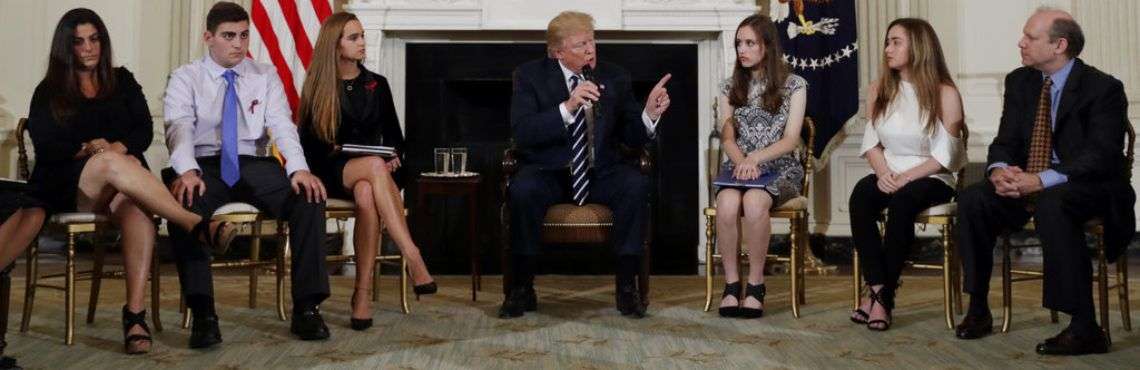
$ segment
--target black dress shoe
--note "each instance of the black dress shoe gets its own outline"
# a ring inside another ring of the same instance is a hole
[[[527,311],[536,311],[537,305],[537,299],[533,288],[523,287],[516,287],[511,289],[507,297],[500,308],[498,314],[500,318],[506,319],[520,317]]]
[[[981,338],[993,332],[993,320],[992,315],[988,314],[982,315],[967,314],[956,328],[955,333],[957,338],[969,340]]]
[[[1079,334],[1069,328],[1067,328],[1055,336],[1044,341],[1036,345],[1036,353],[1043,355],[1059,355],[1072,356],[1088,354],[1098,354],[1107,353],[1109,347],[1108,338],[1099,327],[1089,333]]]
[[[639,293],[635,285],[629,284],[618,288],[617,301],[618,310],[622,315],[640,319],[646,316],[646,308],[640,298]]]
[[[191,334],[189,340],[189,346],[193,349],[202,349],[212,347],[222,342],[217,316],[208,316],[200,318],[195,317],[192,322]]]
[[[329,338],[330,334],[329,330],[320,314],[319,309],[315,308],[303,311],[299,314],[295,314],[292,320],[291,327],[291,332],[296,335],[302,340],[308,341],[317,340],[324,340]]]

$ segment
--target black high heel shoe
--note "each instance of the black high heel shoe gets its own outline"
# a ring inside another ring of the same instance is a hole
[[[878,304],[882,306],[886,312],[886,320],[881,319],[871,320],[867,321],[867,329],[874,331],[888,331],[893,321],[892,315],[894,296],[894,290],[885,286],[876,291],[869,288],[869,297],[871,301],[870,309],[873,309],[874,305]]]
[[[122,307],[122,321],[124,337],[124,352],[129,355],[144,354],[149,352],[149,350],[136,350],[132,349],[132,344],[143,341],[151,342],[152,347],[154,342],[151,336],[151,332],[145,321],[146,315],[146,310],[136,313],[130,312],[126,305]],[[130,329],[138,325],[147,334],[129,334]]]
[[[766,285],[762,283],[758,285],[747,284],[745,294],[745,298],[750,297],[754,298],[763,304],[766,293]],[[763,308],[750,308],[741,306],[740,309],[740,316],[743,318],[758,318],[762,317],[764,312]],[[743,306],[743,301],[740,302]]]
[[[359,331],[363,331],[369,328],[373,325],[373,320],[371,317],[366,319],[362,319],[352,318],[350,312],[350,326],[352,330]],[[357,295],[355,291],[352,296],[350,305],[354,307],[357,300]]]
[[[417,297],[417,301],[420,295],[429,295],[434,294],[439,290],[437,285],[435,281],[428,283],[420,285],[414,285],[413,290]]]
[[[852,311],[853,315],[849,317],[851,321],[857,324],[865,325],[869,319],[869,313],[865,311],[861,308],[857,308]],[[870,285],[866,290],[871,291]],[[862,305],[861,301],[859,305]],[[871,304],[873,305],[873,300]]]
[[[737,300],[737,306],[723,306],[718,309],[718,314],[722,317],[738,317],[740,316],[741,292],[743,283],[740,281],[733,283],[726,283],[722,297],[722,302],[724,297],[731,296]]]

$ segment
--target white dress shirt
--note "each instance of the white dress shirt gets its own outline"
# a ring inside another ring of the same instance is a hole
[[[920,111],[912,83],[900,81],[899,90],[894,100],[880,119],[867,123],[860,151],[861,155],[878,145],[882,146],[886,163],[891,171],[900,174],[915,167],[932,158],[944,168],[929,176],[954,187],[955,178],[953,173],[965,166],[966,161],[963,141],[949,133],[939,118],[935,122],[933,132],[928,133],[925,129],[926,114]]]
[[[221,76],[227,70],[207,55],[201,59],[180,67],[170,75],[164,99],[164,115],[166,140],[170,155],[171,166],[179,175],[191,170],[200,170],[196,157],[220,155],[222,112],[227,81]],[[241,113],[238,117],[238,155],[269,156],[268,144],[271,137],[285,160],[285,171],[290,175],[299,170],[308,170],[290,107],[286,99],[283,86],[273,66],[259,63],[247,58],[231,69],[236,72],[235,87]]]
[[[653,120],[648,116],[647,112],[643,110],[641,117],[647,133],[648,137],[653,138],[655,134],[655,129],[658,122]],[[559,60],[559,64],[564,76],[564,83],[566,84],[568,91],[571,91],[572,81],[569,79],[573,76],[578,76],[581,82],[582,77],[570,70]],[[573,123],[574,115],[566,108],[565,103],[559,104],[559,110],[566,126],[568,126]],[[585,109],[585,105],[579,107],[579,109]]]

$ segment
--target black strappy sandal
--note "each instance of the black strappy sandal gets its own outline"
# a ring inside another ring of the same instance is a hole
[[[223,221],[215,228],[213,233],[210,232],[210,225],[212,220],[208,218],[204,218],[198,223],[194,227],[191,232],[199,241],[205,241],[206,245],[217,254],[221,255],[226,253],[231,243],[236,237],[238,232],[238,228],[233,226],[230,222]]]
[[[144,354],[149,352],[149,349],[144,351],[138,350],[132,350],[132,344],[144,341],[150,342],[153,348],[153,341],[150,329],[146,323],[146,310],[135,313],[129,311],[126,305],[122,307],[122,321],[124,337],[124,352],[129,355]],[[130,330],[135,326],[141,327],[146,334],[128,334]]]
[[[860,308],[857,308],[852,311],[853,315],[849,317],[852,322],[863,325],[867,324],[869,317],[869,313]],[[867,288],[868,292],[872,290],[869,285]],[[873,300],[870,307],[868,308],[873,307],[874,302]]]
[[[743,283],[740,281],[733,283],[726,283],[722,297],[722,302],[724,297],[731,296],[737,300],[737,306],[723,306],[718,309],[718,312],[721,317],[740,317],[741,308],[738,306],[742,303],[741,296],[741,292]]]
[[[881,319],[871,320],[867,321],[867,329],[874,331],[888,331],[893,321],[892,315],[894,294],[894,289],[884,286],[877,292],[869,288],[869,297],[872,301],[870,308],[872,309],[876,303],[882,306],[886,312],[886,320]]]
[[[757,285],[748,284],[745,293],[745,298],[750,297],[754,298],[763,304],[766,293],[766,285],[762,283]],[[741,306],[740,311],[740,316],[744,318],[759,318],[763,316],[764,310],[763,308],[750,308]],[[742,300],[740,304],[744,304]]]

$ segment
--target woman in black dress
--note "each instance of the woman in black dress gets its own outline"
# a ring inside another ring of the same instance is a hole
[[[399,189],[401,185],[400,157],[403,153],[403,139],[388,82],[384,77],[367,70],[359,63],[365,58],[365,43],[362,25],[353,14],[341,12],[331,15],[322,25],[304,85],[299,113],[301,142],[311,169],[326,185],[330,198],[353,199],[356,205],[354,240],[357,268],[351,320],[353,330],[363,330],[371,326],[370,289],[382,220],[402,254],[408,261],[416,294],[433,294],[437,289],[409,232],[403,213],[403,204]],[[376,156],[348,156],[338,150],[345,143],[396,147],[397,157],[387,159]]]
[[[149,352],[152,342],[145,322],[144,295],[155,238],[155,226],[151,218],[152,213],[167,219],[171,226],[191,231],[213,248],[224,248],[232,239],[238,229],[224,222],[212,222],[184,209],[148,169],[143,154],[152,141],[153,123],[141,87],[125,67],[113,68],[111,44],[106,28],[98,15],[89,9],[78,8],[64,13],[54,33],[46,76],[36,88],[31,102],[28,127],[35,148],[35,166],[29,181],[35,198],[45,201],[49,213],[79,211],[105,213],[120,230],[126,274],[127,303],[122,310],[125,352],[132,354]]]

